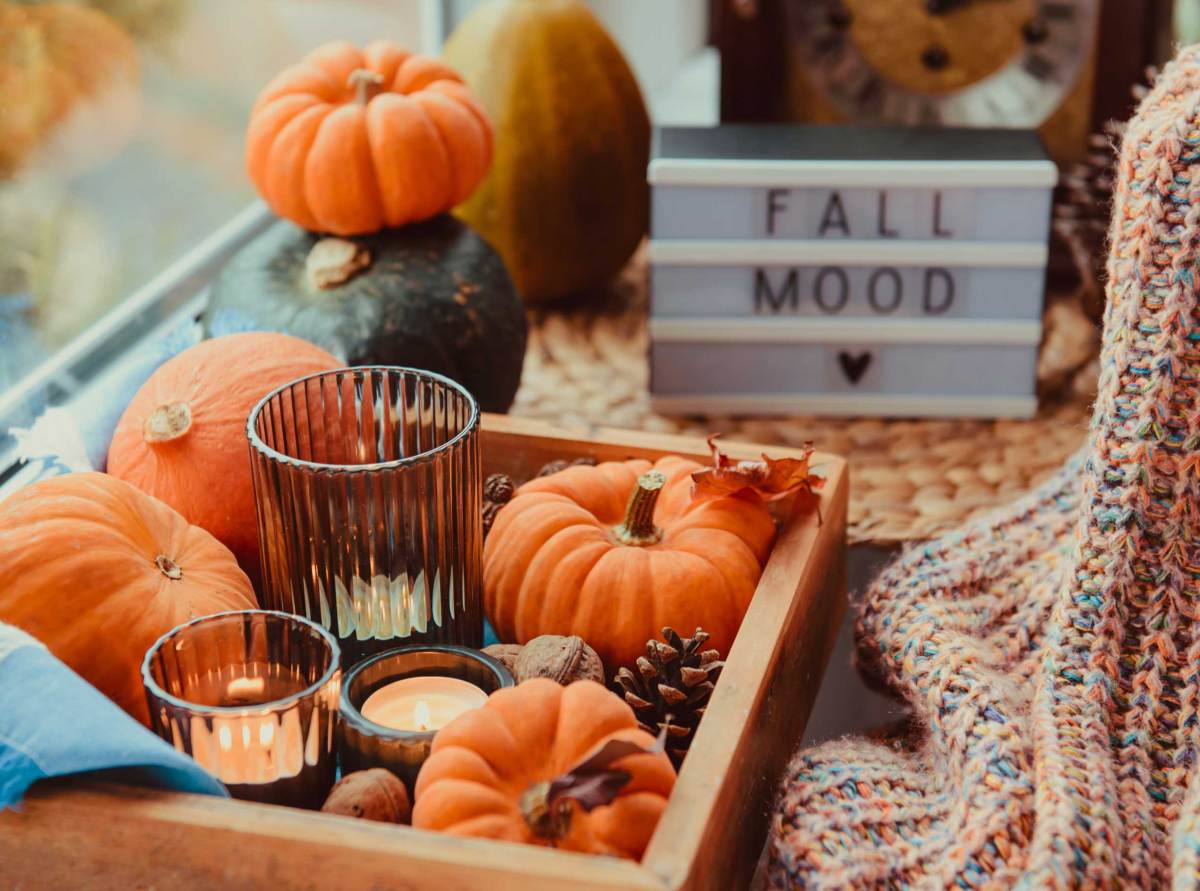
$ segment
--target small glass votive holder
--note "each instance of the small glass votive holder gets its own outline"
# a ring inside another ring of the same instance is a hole
[[[364,367],[325,372],[295,381],[268,394],[251,412],[247,425],[260,540],[263,606],[308,617],[334,632],[341,646],[343,667],[348,668],[369,655],[404,644],[436,643],[482,646],[482,491],[478,405],[467,390],[441,375],[406,368]]]
[[[220,613],[184,623],[160,638],[146,653],[141,670],[153,729],[178,750],[189,755],[226,785],[235,798],[314,809],[322,805],[335,780],[338,707],[341,673],[337,642],[327,630],[301,617],[273,611],[249,610]]]
[[[427,757],[439,726],[426,730],[403,730],[385,726],[363,716],[362,708],[372,694],[397,681],[421,677],[440,677],[453,678],[473,684],[489,696],[497,690],[515,685],[514,677],[503,664],[479,651],[456,646],[430,645],[402,647],[382,653],[361,662],[347,673],[340,697],[341,721],[339,752],[342,774],[374,767],[386,768],[404,781],[411,795],[418,774]]]

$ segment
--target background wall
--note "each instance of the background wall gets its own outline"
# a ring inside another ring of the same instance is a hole
[[[1175,16],[1175,33],[1179,42],[1183,44],[1189,44],[1200,40],[1200,0],[1175,0],[1174,12]]]

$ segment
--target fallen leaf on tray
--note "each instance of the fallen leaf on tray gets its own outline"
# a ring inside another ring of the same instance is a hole
[[[754,493],[764,501],[775,501],[797,492],[811,493],[823,484],[824,478],[811,473],[810,462],[814,449],[811,443],[805,443],[803,456],[774,459],[764,454],[759,461],[737,461],[722,453],[716,443],[718,434],[708,437],[714,466],[696,471],[692,474],[693,484],[692,496],[694,501],[705,501],[723,497],[738,496]]]

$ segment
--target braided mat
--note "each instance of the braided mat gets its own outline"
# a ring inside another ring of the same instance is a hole
[[[848,536],[852,543],[892,544],[931,537],[1008,501],[1044,480],[1084,442],[1089,415],[1089,398],[1073,392],[1045,401],[1034,420],[898,420],[795,417],[791,418],[673,417],[654,414],[649,408],[645,272],[639,256],[612,289],[569,311],[533,313],[521,387],[511,413],[551,421],[566,428],[583,429],[598,425],[701,436],[720,431],[727,439],[795,446],[811,440],[821,450],[847,456],[852,470]]]

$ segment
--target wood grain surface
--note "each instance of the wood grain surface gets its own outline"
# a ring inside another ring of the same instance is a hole
[[[820,494],[820,512],[794,512],[784,524],[675,789],[642,864],[509,843],[461,838],[275,806],[67,780],[36,786],[19,811],[0,814],[0,887],[16,889],[204,888],[241,889],[353,889],[530,891],[568,887],[593,891],[626,889],[728,889],[747,886],[761,850],[774,787],[807,721],[844,610],[845,526],[848,484],[843,460],[819,454],[813,462],[828,479]],[[682,454],[706,461],[708,447],[698,438],[597,429],[580,436],[539,422],[485,415],[483,445],[486,469],[528,476],[549,459],[587,455],[603,460]],[[727,443],[724,451],[738,458],[758,458],[760,446]],[[773,457],[788,454],[788,449],[772,448]]]

